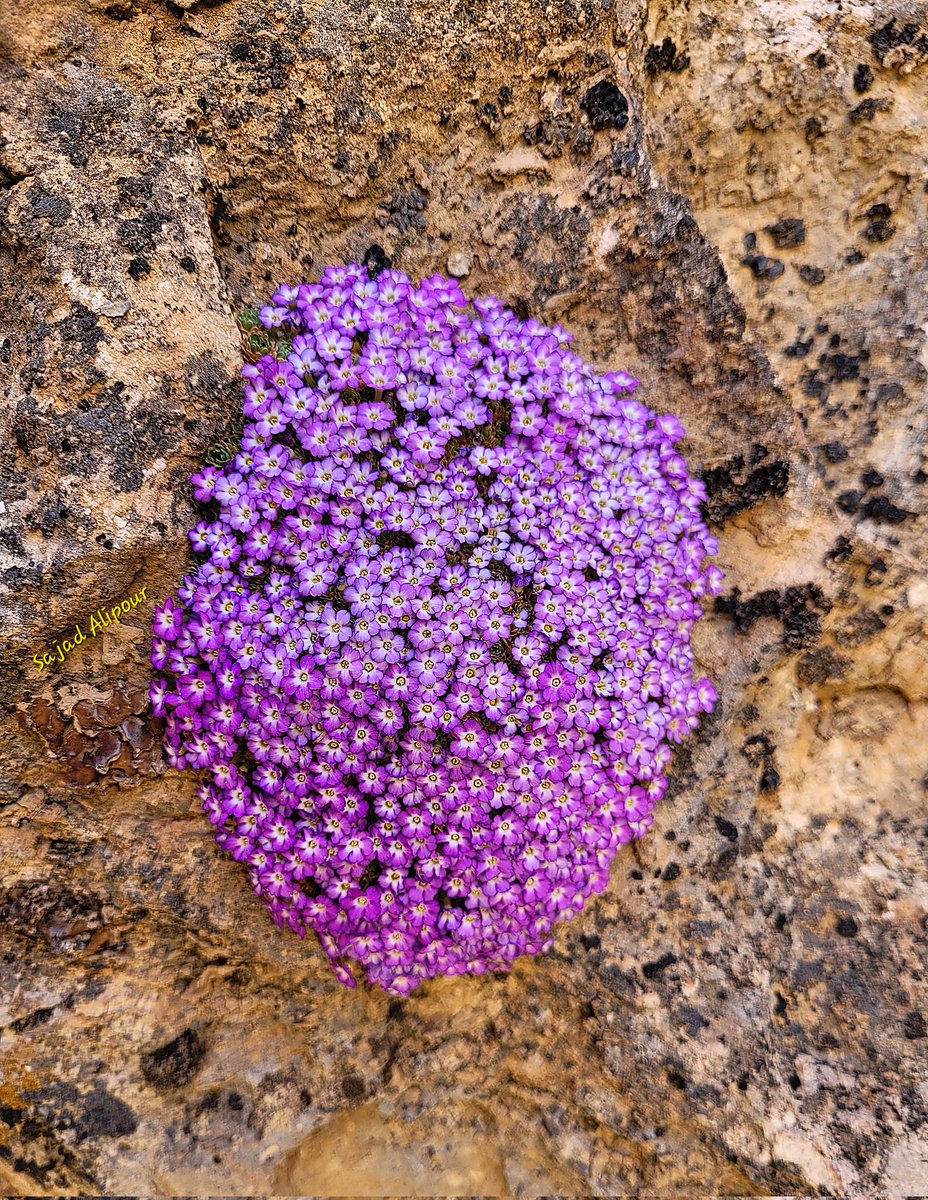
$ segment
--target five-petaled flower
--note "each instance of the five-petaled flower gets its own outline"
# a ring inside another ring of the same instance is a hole
[[[341,981],[353,986],[350,960],[375,984],[402,994],[433,975],[506,969],[516,957],[548,948],[554,923],[577,914],[588,896],[604,888],[617,847],[647,831],[665,787],[671,745],[691,731],[717,698],[709,680],[694,680],[690,634],[704,596],[719,593],[722,573],[704,560],[717,549],[699,513],[704,490],[673,447],[684,431],[674,416],[654,414],[634,397],[639,382],[622,370],[598,376],[573,350],[566,331],[519,319],[492,296],[468,304],[457,283],[436,274],[416,286],[400,272],[327,267],[318,282],[281,287],[259,314],[265,328],[285,331],[293,352],[245,366],[242,448],[225,468],[208,467],[193,476],[194,496],[211,508],[190,534],[201,563],[154,616],[152,704],[167,717],[166,752],[170,764],[209,771],[201,796],[220,845],[243,863],[276,922],[302,935],[314,928]]]

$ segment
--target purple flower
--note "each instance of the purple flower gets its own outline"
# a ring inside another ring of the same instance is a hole
[[[417,285],[392,269],[373,277],[356,264],[326,268],[317,284],[282,285],[259,314],[262,324],[291,340],[292,353],[246,365],[241,450],[225,468],[207,467],[192,478],[195,497],[212,508],[190,533],[193,548],[204,560],[154,616],[152,703],[166,718],[165,754],[170,764],[209,772],[201,799],[220,845],[242,863],[276,923],[302,935],[314,928],[339,980],[353,987],[352,961],[370,982],[402,995],[433,975],[508,969],[515,957],[547,950],[554,920],[569,919],[604,885],[617,847],[647,831],[664,790],[672,745],[687,735],[717,700],[711,682],[694,678],[690,635],[704,597],[719,594],[722,572],[705,561],[717,548],[699,513],[705,493],[673,446],[684,433],[675,416],[655,414],[633,397],[639,382],[622,370],[599,376],[571,350],[566,331],[519,319],[493,296],[467,303],[457,284],[436,274]]]

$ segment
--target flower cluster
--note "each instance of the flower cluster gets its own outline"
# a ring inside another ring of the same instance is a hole
[[[650,828],[672,750],[716,700],[708,680],[693,681],[690,635],[703,596],[719,592],[721,573],[703,560],[716,549],[699,513],[704,491],[673,446],[684,431],[674,416],[657,416],[633,397],[638,381],[621,371],[598,375],[575,353],[563,328],[520,320],[495,297],[467,301],[456,282],[436,275],[416,286],[398,271],[327,267],[318,283],[281,287],[259,317],[265,328],[292,339],[292,352],[246,366],[242,448],[224,468],[208,467],[192,477],[196,495],[212,512],[190,534],[201,564],[154,617],[152,703],[167,718],[166,753],[174,766],[209,770],[202,798],[220,845],[243,863],[276,922],[302,934],[314,928],[341,981],[353,985],[352,960],[372,983],[403,994],[429,976],[506,969],[517,956],[547,949],[555,921],[576,915],[589,895],[604,888],[616,848]]]

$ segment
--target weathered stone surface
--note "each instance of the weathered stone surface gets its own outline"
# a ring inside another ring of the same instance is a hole
[[[0,37],[0,359],[3,369],[0,601],[3,607],[0,935],[0,1192],[153,1194],[917,1193],[928,1170],[924,955],[928,926],[924,804],[928,746],[925,405],[928,266],[924,247],[928,29],[919,5],[765,2],[470,5],[26,0],[5,6]],[[654,833],[618,856],[610,889],[558,935],[553,952],[500,978],[437,980],[403,1001],[336,985],[318,948],[276,931],[197,813],[193,779],[166,770],[145,696],[148,606],[142,605],[40,673],[31,660],[97,611],[146,586],[149,602],[168,593],[184,569],[189,473],[221,435],[236,402],[236,307],[331,261],[368,255],[418,275],[455,265],[470,292],[495,291],[521,310],[569,326],[586,356],[642,375],[650,403],[684,417],[690,462],[705,475],[729,590],[698,630],[697,650],[723,699],[677,762]]]

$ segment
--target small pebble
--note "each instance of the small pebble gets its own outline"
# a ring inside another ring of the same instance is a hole
[[[101,314],[113,318],[125,316],[129,310],[130,306],[128,302],[124,300],[114,301],[105,300],[96,310]]]
[[[464,278],[469,274],[472,268],[473,259],[471,253],[466,250],[458,250],[452,252],[447,259],[447,270],[449,275],[455,278]]]

